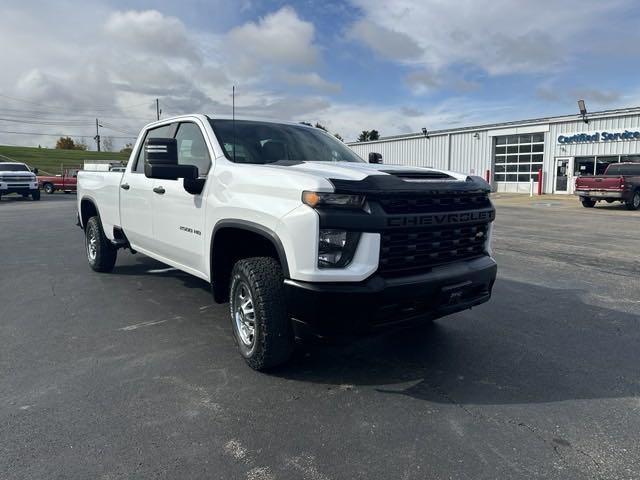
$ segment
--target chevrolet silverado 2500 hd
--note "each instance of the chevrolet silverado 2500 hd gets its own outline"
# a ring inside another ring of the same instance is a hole
[[[14,162],[0,162],[0,200],[3,195],[11,193],[17,193],[27,198],[30,194],[33,200],[40,200],[40,194],[36,174],[31,171],[28,166],[22,163]]]
[[[240,352],[250,366],[260,371],[288,360],[296,337],[375,329],[404,321],[420,319],[430,320],[489,301],[497,270],[491,251],[491,227],[496,213],[489,198],[489,185],[479,178],[439,170],[366,163],[346,146],[320,129],[302,125],[245,120],[213,119],[203,115],[190,115],[159,121],[143,128],[124,172],[78,172],[78,216],[85,233],[86,253],[90,267],[102,273],[113,270],[118,248],[130,248],[210,282],[215,302],[229,302],[231,324]]]

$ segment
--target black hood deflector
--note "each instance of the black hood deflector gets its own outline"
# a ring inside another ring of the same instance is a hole
[[[434,195],[458,192],[464,193],[477,192],[491,193],[491,186],[481,177],[469,176],[463,181],[454,181],[448,180],[444,181],[434,180],[413,182],[404,180],[395,175],[370,175],[361,180],[328,179],[334,185],[336,193],[353,194],[361,194],[379,196],[395,194],[415,194]]]

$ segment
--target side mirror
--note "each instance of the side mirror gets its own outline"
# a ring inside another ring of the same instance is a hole
[[[376,152],[370,152],[368,157],[369,163],[374,164],[381,164],[383,163],[381,154]]]
[[[196,166],[190,165],[178,165],[177,143],[174,138],[151,138],[146,141],[144,148],[144,160],[145,158],[144,170],[145,176],[149,178],[172,180],[183,178],[187,180],[195,180],[198,176],[198,170]]]
[[[38,175],[38,168],[35,168],[31,171],[36,175]]]

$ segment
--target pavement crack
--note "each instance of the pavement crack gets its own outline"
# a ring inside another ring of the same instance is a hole
[[[554,453],[562,462],[568,468],[572,467],[569,461],[558,446],[535,427],[523,421],[506,417],[501,421],[495,418],[487,416],[479,412],[471,410],[466,406],[458,402],[438,385],[433,385],[425,382],[426,386],[430,388],[448,402],[454,406],[460,409],[468,415],[477,420],[486,422],[498,426],[502,426],[505,424],[529,431],[533,436],[547,446],[551,447]],[[579,448],[572,445],[566,445],[566,447],[583,456],[589,459],[598,470],[601,470],[602,465],[591,455],[587,452]],[[599,473],[596,478],[603,478]]]

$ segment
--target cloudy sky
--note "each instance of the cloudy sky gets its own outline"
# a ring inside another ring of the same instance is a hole
[[[0,144],[51,146],[59,132],[83,139],[91,148],[96,115],[104,126],[100,134],[112,137],[116,147],[123,144],[145,124],[155,119],[155,98],[159,98],[163,116],[194,112],[230,115],[232,84],[237,86],[237,115],[322,123],[350,141],[362,130],[374,128],[387,135],[433,129],[575,112],[577,98],[585,98],[590,110],[640,105],[640,61],[639,37],[640,3],[635,0],[518,0],[456,0],[321,0],[180,0],[59,0],[55,2],[3,0],[0,6]]]

